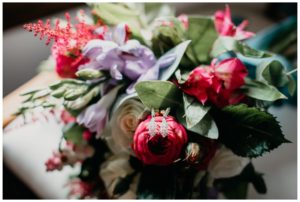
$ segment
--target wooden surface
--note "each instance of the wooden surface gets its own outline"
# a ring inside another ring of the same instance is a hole
[[[3,128],[15,118],[14,114],[21,105],[22,102],[24,98],[19,94],[21,94],[28,91],[36,89],[38,89],[46,87],[50,84],[60,79],[54,72],[42,72],[20,87],[5,97],[4,96],[3,103]]]

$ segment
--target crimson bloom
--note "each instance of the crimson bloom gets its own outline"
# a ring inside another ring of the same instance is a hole
[[[200,66],[195,68],[189,75],[187,81],[179,86],[186,94],[193,96],[200,102],[204,105],[208,100],[219,107],[222,107],[240,102],[245,96],[239,92],[240,87],[244,85],[244,80],[247,75],[247,70],[241,61],[237,58],[230,58],[217,63],[215,59],[210,66]]]
[[[240,25],[236,26],[235,26],[233,22],[232,22],[230,9],[228,5],[226,5],[225,10],[226,11],[222,11],[220,10],[215,12],[214,19],[216,29],[219,34],[223,36],[229,36],[233,37],[238,40],[243,40],[251,37],[255,35],[254,33],[246,31],[243,29],[248,25],[248,21],[246,20],[243,21]]]
[[[166,136],[160,133],[160,128],[164,119],[163,116],[157,116],[153,119],[155,119],[156,126],[155,130],[156,134],[154,135],[150,135],[149,128],[149,124],[151,121],[152,117],[148,116],[146,120],[142,121],[138,126],[134,134],[133,149],[136,155],[144,164],[151,165],[168,165],[172,163],[178,159],[188,139],[186,131],[182,125],[176,121],[174,117],[168,115],[165,119],[167,123],[168,127],[168,132]]]

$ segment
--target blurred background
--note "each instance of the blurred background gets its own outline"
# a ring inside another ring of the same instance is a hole
[[[35,22],[39,19],[43,20],[54,17],[62,17],[67,10],[73,17],[79,8],[86,10],[87,6],[82,3],[3,3],[3,95],[5,96],[32,78],[37,74],[37,68],[41,61],[47,59],[50,54],[50,46],[46,46],[44,41],[40,41],[31,34],[22,28],[24,23]],[[270,50],[285,56],[286,61],[292,67],[296,67],[297,63],[297,24],[296,20],[297,12],[297,3],[229,3],[235,23],[239,22],[245,18],[249,20],[249,25],[248,29],[259,34],[255,39],[248,43],[257,48]],[[269,191],[267,195],[258,195],[251,189],[249,194],[249,198],[271,198],[275,199],[284,198],[294,199],[297,198],[297,130],[296,126],[297,120],[296,99],[292,103],[280,110],[275,107],[273,112],[279,119],[282,123],[284,131],[293,144],[285,145],[272,153],[267,155],[263,158],[259,158],[254,160],[257,170],[265,173],[265,177]],[[3,166],[3,195],[4,199],[29,199],[38,198],[36,194],[29,190],[26,185],[17,178],[4,164]],[[215,10],[224,9],[226,3],[173,3],[178,14],[184,13],[189,14],[214,15]],[[261,42],[276,32],[276,36],[262,47]]]

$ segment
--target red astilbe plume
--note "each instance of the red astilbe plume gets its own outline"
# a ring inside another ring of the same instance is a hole
[[[89,61],[88,59],[83,57],[81,53],[82,48],[87,44],[87,42],[93,39],[103,39],[103,36],[106,30],[106,26],[101,26],[101,23],[99,22],[95,25],[88,24],[83,20],[85,16],[84,11],[80,11],[81,19],[76,17],[77,24],[76,22],[73,26],[71,23],[71,18],[69,13],[65,13],[66,23],[65,27],[60,25],[60,21],[61,20],[57,19],[54,27],[51,27],[50,20],[46,20],[45,24],[40,20],[36,23],[25,24],[24,27],[27,31],[33,32],[36,37],[39,33],[41,40],[47,37],[46,44],[48,45],[51,41],[55,41],[52,47],[52,55],[56,61],[56,71],[58,75],[64,78],[76,78],[76,71],[78,70],[79,66]],[[95,30],[98,28],[102,28],[97,31]]]
[[[39,35],[41,40],[47,37],[46,44],[47,46],[52,40],[56,43],[54,44],[56,52],[57,50],[59,54],[65,54],[68,52],[77,57],[80,53],[80,51],[86,43],[90,40],[97,38],[103,38],[102,34],[97,34],[93,31],[100,25],[91,25],[87,24],[82,20],[76,18],[77,23],[72,26],[70,20],[71,22],[71,18],[69,13],[65,13],[65,17],[67,22],[66,26],[60,26],[60,21],[61,20],[57,19],[54,27],[52,27],[49,19],[48,18],[44,24],[42,20],[40,20],[36,23],[25,24],[24,27],[27,30],[34,33],[35,36]],[[81,15],[85,15],[83,11],[81,11]]]

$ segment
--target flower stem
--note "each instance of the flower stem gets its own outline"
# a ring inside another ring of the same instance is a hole
[[[296,72],[297,72],[297,68],[295,69],[294,69],[288,72],[287,75],[290,75]]]

